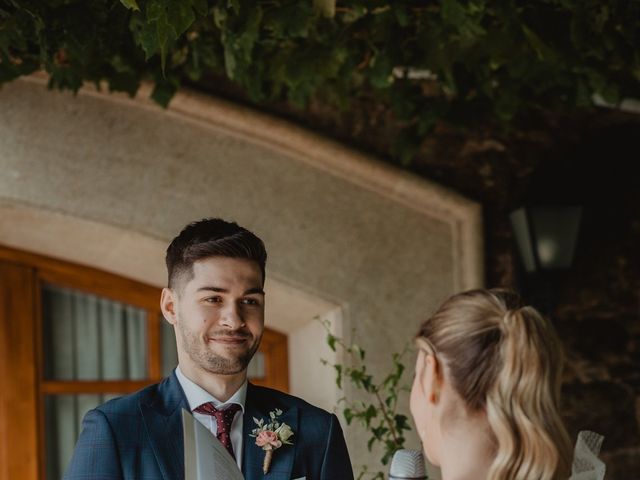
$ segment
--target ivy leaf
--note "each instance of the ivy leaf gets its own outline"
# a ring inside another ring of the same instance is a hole
[[[367,448],[370,453],[372,450],[373,445],[378,439],[374,436],[370,438],[367,443]]]
[[[481,18],[478,14],[483,12],[472,3],[465,7],[457,0],[443,0],[441,12],[442,19],[459,33],[461,37],[468,40],[477,37],[486,33],[479,20]]]
[[[443,20],[449,24],[454,25],[459,25],[463,24],[466,20],[465,10],[460,3],[456,0],[442,0],[442,4],[441,13]]]
[[[363,415],[364,420],[366,425],[369,426],[372,419],[376,417],[378,413],[377,408],[373,405],[369,405],[367,409],[365,411]]]
[[[265,13],[265,28],[271,31],[271,34],[276,38],[283,39],[300,38],[304,38],[308,37],[310,28],[314,19],[312,6],[307,2],[294,2],[279,9],[267,10]]]
[[[196,19],[195,12],[196,5],[199,10],[203,10],[202,2],[198,2],[181,0],[173,0],[168,3],[166,11],[167,13],[167,18],[174,30],[177,37],[181,36],[193,23]],[[205,14],[206,12],[206,8],[204,8]]]
[[[249,82],[250,76],[249,72],[252,62],[252,55],[254,47],[258,40],[260,31],[260,26],[263,13],[262,8],[258,6],[250,9],[247,15],[239,21],[236,17],[229,16],[229,13],[217,6],[214,10],[214,18],[219,28],[224,29],[221,39],[224,49],[225,68],[227,76],[231,79],[245,79]]]
[[[135,11],[140,11],[140,9],[136,0],[120,0],[120,1],[127,9]]]
[[[327,333],[327,340],[326,338],[327,343],[331,350],[335,352],[336,350],[336,344],[337,338],[333,335],[329,333],[328,335]]]
[[[343,14],[341,18],[344,23],[353,23],[365,16],[368,12],[368,9],[363,5],[355,5],[350,8]]]
[[[402,432],[404,430],[410,430],[411,427],[409,425],[407,416],[399,414],[396,414],[394,417],[396,428],[398,432]]]
[[[154,100],[163,107],[167,107],[171,99],[175,94],[177,90],[179,85],[179,81],[174,78],[170,79],[163,77],[157,79],[151,97]]]
[[[399,5],[395,10],[396,20],[397,18],[398,24],[402,27],[408,27],[411,21],[411,17],[410,13],[406,7]]]
[[[327,18],[333,18],[335,15],[336,0],[313,0],[313,5],[315,10],[322,15]]]
[[[390,430],[382,425],[380,425],[380,426],[372,428],[372,432],[377,440],[382,439],[383,435],[390,431]]]
[[[166,12],[159,15],[155,23],[157,44],[161,57],[161,63],[162,71],[165,72],[166,63],[166,59],[168,47],[168,43],[177,40],[177,35],[175,29],[169,22]]]
[[[170,48],[176,41],[194,22],[196,18],[195,11],[206,13],[207,9],[200,0],[148,0],[144,19],[139,19],[133,24],[139,28],[135,37],[143,49],[147,60],[160,51],[162,73],[165,73],[167,55]]]
[[[361,361],[364,360],[365,356],[365,350],[364,350],[358,345],[354,344],[351,349],[354,354],[358,355],[358,356]]]
[[[379,89],[384,89],[390,86],[394,80],[392,75],[393,65],[389,56],[379,53],[371,59],[369,75],[369,80],[372,86]]]
[[[342,383],[343,369],[342,365],[338,364],[334,365],[334,367],[336,371],[336,383],[338,387],[338,388],[342,389]]]
[[[349,408],[345,408],[343,411],[343,415],[348,425],[350,425],[354,417],[353,411]]]
[[[523,24],[522,27],[523,32],[528,42],[535,52],[539,60],[551,60],[554,56],[553,51],[548,47],[544,43],[540,37],[532,30],[528,26]]]
[[[241,6],[240,4],[240,0],[227,0],[227,8],[233,10],[233,12],[237,15],[241,14],[240,13]]]

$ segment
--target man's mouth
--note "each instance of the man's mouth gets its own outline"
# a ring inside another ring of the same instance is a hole
[[[238,345],[243,344],[248,341],[248,337],[239,337],[235,336],[231,337],[225,336],[217,336],[215,337],[208,337],[207,340],[209,342],[213,342],[221,344],[230,345]]]

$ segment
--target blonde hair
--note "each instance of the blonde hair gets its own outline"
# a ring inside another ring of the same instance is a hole
[[[504,290],[469,290],[449,298],[420,328],[417,340],[425,340],[443,360],[452,385],[471,412],[485,411],[496,442],[496,455],[488,475],[488,480],[556,480],[568,478],[571,449],[569,438],[558,411],[562,363],[563,359],[559,341],[549,321],[530,306],[523,307],[517,294]]]

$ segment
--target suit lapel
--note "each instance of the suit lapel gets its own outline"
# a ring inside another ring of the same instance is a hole
[[[182,408],[189,409],[185,396],[174,373],[159,385],[157,397],[148,402],[141,402],[140,408],[148,434],[151,446],[163,476],[165,480],[184,479],[184,458],[183,431],[181,415]]]
[[[243,442],[244,440],[242,470],[246,480],[287,480],[291,478],[295,456],[296,444],[296,434],[298,430],[298,409],[294,407],[284,410],[283,406],[275,404],[262,396],[259,390],[249,383],[247,394],[246,406],[243,421]],[[254,417],[259,420],[264,418],[267,422],[269,418],[269,412],[279,408],[283,411],[280,421],[289,425],[295,434],[291,439],[293,445],[284,445],[273,453],[271,465],[267,474],[263,474],[262,468],[265,452],[255,444],[254,438],[249,436],[255,427]]]

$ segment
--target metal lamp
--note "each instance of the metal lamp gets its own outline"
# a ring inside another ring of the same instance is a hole
[[[573,260],[574,254],[582,212],[582,207],[576,206],[532,206],[519,208],[510,214],[511,225],[514,233],[518,249],[527,273],[564,269],[570,267]]]

